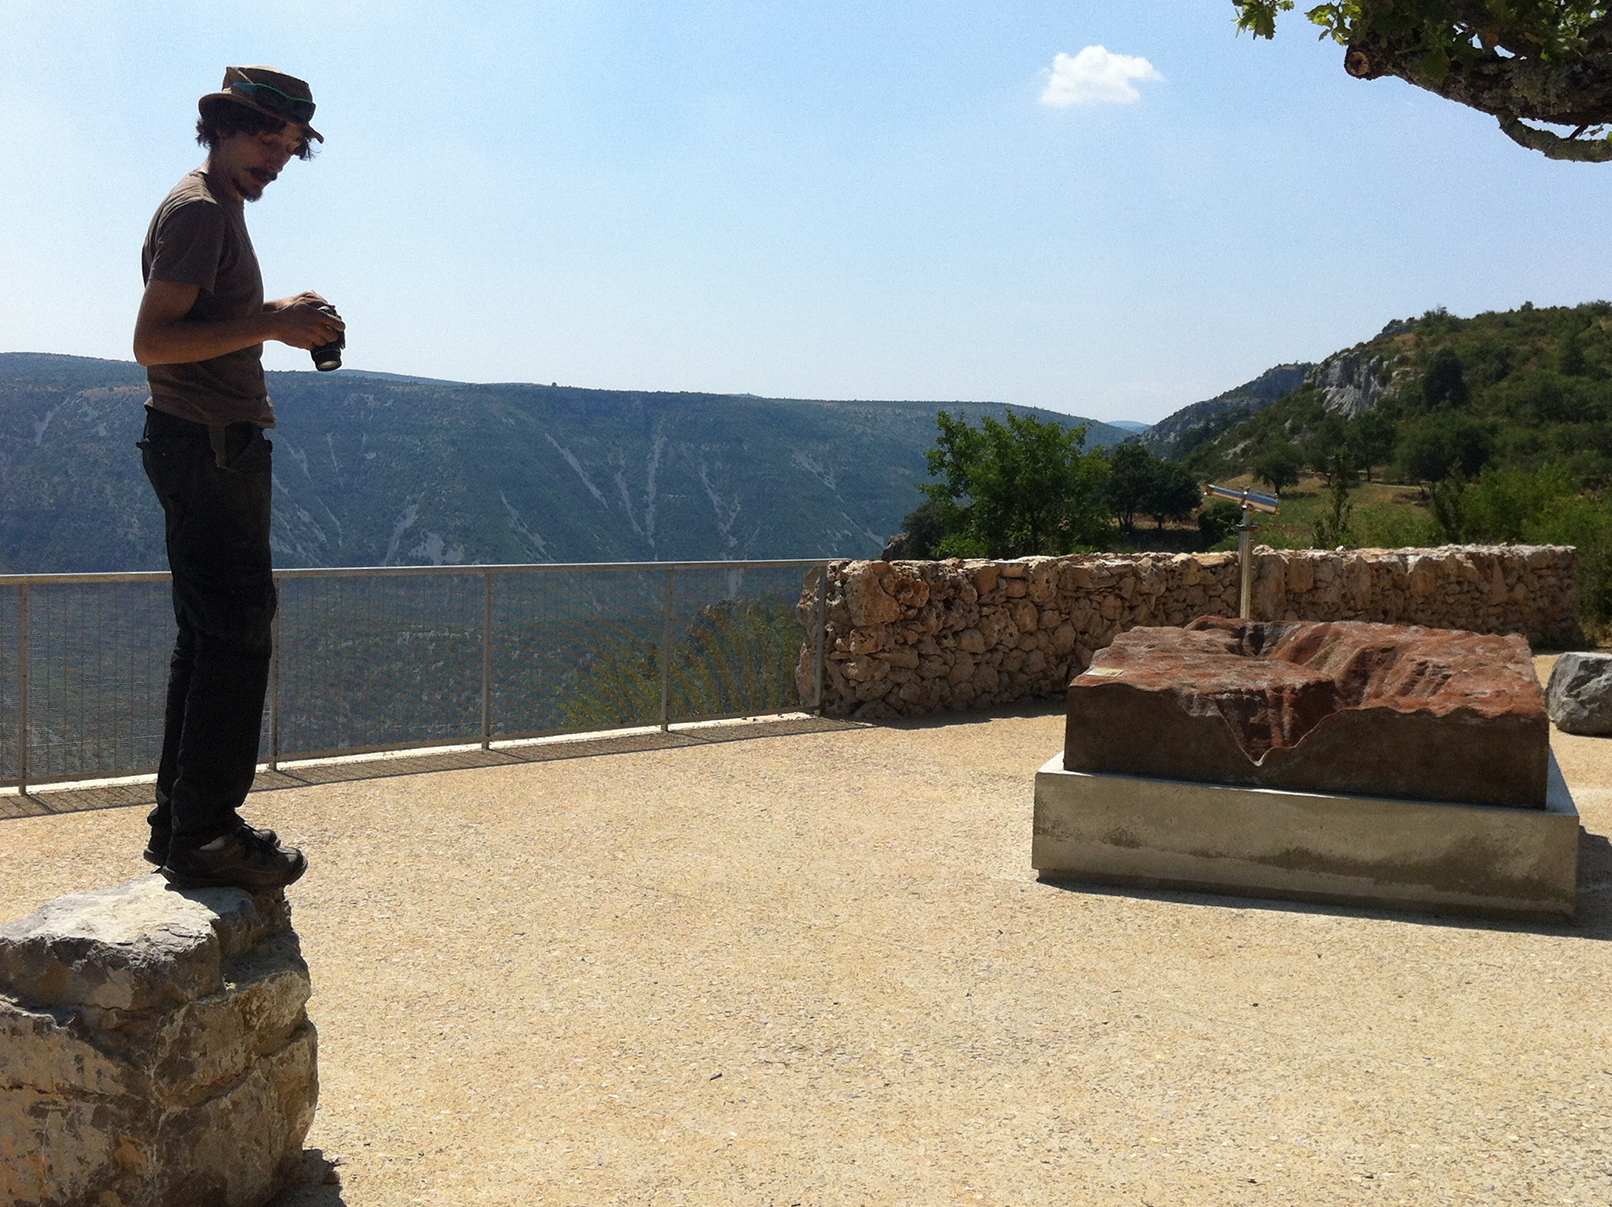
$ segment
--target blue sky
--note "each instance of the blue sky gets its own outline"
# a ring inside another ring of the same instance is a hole
[[[349,366],[447,378],[810,397],[993,399],[1105,418],[1152,420],[1288,360],[1315,359],[1372,335],[1387,321],[1442,304],[1460,313],[1612,296],[1612,249],[1603,235],[1612,167],[1551,163],[1508,142],[1489,119],[1391,81],[1354,82],[1341,71],[1341,52],[1295,16],[1274,43],[1234,36],[1231,0],[1129,0],[1125,3],[688,2],[444,3],[42,3],[0,0],[0,111],[6,114],[0,189],[0,348],[128,358],[142,238],[152,209],[202,153],[189,139],[196,101],[231,63],[269,63],[311,80],[328,142],[312,164],[293,164],[248,215],[271,297],[315,287],[349,320]],[[269,367],[305,368],[305,354],[270,344]]]

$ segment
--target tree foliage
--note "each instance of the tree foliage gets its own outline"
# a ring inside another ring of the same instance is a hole
[[[1241,509],[1235,504],[1225,500],[1215,500],[1203,507],[1198,516],[1198,526],[1203,547],[1209,549],[1221,544],[1234,536],[1241,520]]]
[[[1448,347],[1435,352],[1428,362],[1422,381],[1422,402],[1428,409],[1451,408],[1458,409],[1465,407],[1471,398],[1465,376],[1463,363],[1458,353]]]
[[[1110,463],[1099,451],[1085,452],[1085,427],[1070,429],[1055,421],[1041,421],[1009,410],[1005,423],[985,415],[976,429],[963,418],[941,411],[936,418],[939,434],[936,447],[928,453],[929,474],[939,480],[920,487],[935,508],[931,514],[945,530],[934,551],[942,556],[1014,557],[1099,549],[1107,543],[1111,525],[1103,494]]]
[[[1372,467],[1384,464],[1392,458],[1397,441],[1397,424],[1387,408],[1377,407],[1358,415],[1349,421],[1345,438],[1353,462],[1365,471],[1366,481],[1372,481]]]
[[[1468,477],[1475,476],[1491,458],[1492,442],[1488,432],[1480,422],[1467,415],[1427,414],[1411,428],[1404,439],[1402,458],[1406,476],[1417,482],[1438,482],[1457,470]]]
[[[1284,440],[1273,443],[1256,456],[1249,467],[1256,481],[1265,483],[1279,496],[1283,490],[1294,485],[1299,481],[1304,464],[1304,458],[1301,450],[1294,442]]]
[[[1578,548],[1582,614],[1589,626],[1603,628],[1612,622],[1612,503],[1604,490],[1586,489],[1576,475],[1558,463],[1548,463],[1529,469],[1490,466],[1472,483],[1457,471],[1433,491],[1434,515],[1446,540],[1517,543],[1570,544]]]
[[[1185,521],[1193,516],[1202,501],[1198,479],[1181,463],[1161,460],[1140,444],[1122,444],[1109,451],[1110,468],[1105,490],[1105,497],[1122,531],[1133,534],[1137,515],[1152,516],[1158,529],[1171,520]]]
[[[1202,503],[1202,489],[1196,477],[1181,463],[1156,460],[1150,490],[1142,511],[1155,520],[1156,527],[1162,528],[1167,521],[1185,521],[1191,518]]]
[[[1612,161],[1612,143],[1605,128],[1612,122],[1612,7],[1604,0],[1343,0],[1315,5],[1307,11],[1308,20],[1345,48],[1344,69],[1352,76],[1366,80],[1391,76],[1496,117],[1503,132],[1521,145],[1556,159],[1596,162]],[[1274,36],[1278,14],[1295,8],[1294,0],[1234,0],[1239,28],[1266,39]],[[1538,121],[1570,129],[1563,135],[1529,123]]]
[[[1354,506],[1349,497],[1349,490],[1354,486],[1353,467],[1347,449],[1341,446],[1333,454],[1334,459],[1328,478],[1329,507],[1313,524],[1313,545],[1318,548],[1334,548],[1354,545],[1354,535],[1350,526]]]
[[[1157,460],[1148,450],[1139,444],[1121,444],[1110,452],[1110,470],[1105,488],[1105,497],[1122,531],[1128,534],[1133,532],[1137,514],[1144,511],[1153,482]]]

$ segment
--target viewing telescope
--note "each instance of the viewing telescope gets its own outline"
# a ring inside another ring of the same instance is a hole
[[[1232,501],[1247,509],[1251,509],[1270,514],[1277,514],[1279,510],[1279,501],[1276,497],[1248,489],[1239,489],[1216,485],[1205,485],[1204,490],[1205,495]]]
[[[1204,487],[1205,497],[1224,499],[1238,504],[1242,509],[1241,521],[1237,527],[1239,534],[1239,555],[1241,572],[1240,619],[1251,620],[1252,589],[1252,535],[1260,526],[1252,521],[1252,512],[1257,511],[1273,515],[1279,513],[1279,498],[1246,488],[1242,489],[1210,484]]]

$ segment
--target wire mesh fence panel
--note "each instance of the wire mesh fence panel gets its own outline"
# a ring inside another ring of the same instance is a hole
[[[660,717],[659,644],[664,606],[665,570],[600,568],[591,570],[497,574],[494,580],[494,624],[491,735],[499,738],[568,730],[597,729],[654,724]]]
[[[33,584],[28,589],[27,636],[29,666],[27,771],[29,782],[120,776],[154,771],[160,755],[168,662],[175,631],[170,589],[166,582],[110,582],[74,584]]]
[[[18,652],[19,616],[22,587],[13,585],[0,587],[0,786],[17,784],[21,769],[20,753],[22,728],[20,678],[21,670]]]
[[[266,727],[260,757],[289,760],[355,751],[453,744],[554,732],[655,724],[660,721],[783,711],[800,706],[796,672],[810,673],[812,628],[796,617],[804,566],[669,567],[639,564],[557,568],[449,568],[403,573],[289,573],[280,576],[274,725]],[[160,757],[167,664],[175,629],[167,579],[39,580],[0,584],[0,784],[46,782],[150,773]],[[22,690],[22,648],[26,640],[29,683]],[[675,575],[674,605],[668,612],[668,576]]]
[[[480,733],[484,600],[482,575],[471,572],[449,575],[281,578],[278,647],[278,758],[295,759],[355,750],[475,741]]]
[[[802,707],[796,679],[803,649],[811,647],[811,631],[797,616],[804,570],[798,568],[738,567],[678,571],[676,582],[676,604],[672,620],[668,717],[673,721],[711,717],[782,712]]]

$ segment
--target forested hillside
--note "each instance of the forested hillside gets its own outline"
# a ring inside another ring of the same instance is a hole
[[[1258,459],[1288,444],[1303,464],[1322,472],[1340,451],[1360,471],[1383,471],[1408,481],[1435,483],[1457,468],[1469,479],[1487,467],[1531,469],[1556,465],[1588,485],[1603,486],[1612,472],[1612,303],[1597,302],[1571,308],[1525,308],[1462,319],[1441,311],[1389,324],[1377,337],[1338,356],[1374,374],[1381,398],[1367,408],[1341,406],[1321,382],[1325,364],[1303,387],[1187,454],[1186,463],[1206,475],[1251,468]]]
[[[1521,541],[1572,544],[1580,547],[1587,620],[1606,623],[1612,614],[1612,303],[1601,301],[1573,307],[1519,309],[1461,318],[1440,310],[1389,324],[1373,339],[1328,359],[1297,390],[1188,452],[1183,463],[1201,480],[1243,475],[1285,491],[1307,474],[1318,475],[1330,496],[1311,543],[1340,544]],[[1355,506],[1360,485],[1376,480],[1400,483],[1397,508]]]
[[[551,562],[875,555],[917,502],[940,408],[973,417],[1005,410],[989,403],[807,401],[523,385],[469,385],[342,372],[269,374],[277,412],[274,545],[281,566]],[[145,372],[131,363],[33,354],[0,354],[0,571],[16,573],[163,568],[161,514],[138,465]],[[1073,416],[1035,413],[1068,426],[1087,424],[1090,446],[1116,445],[1128,433]]]

